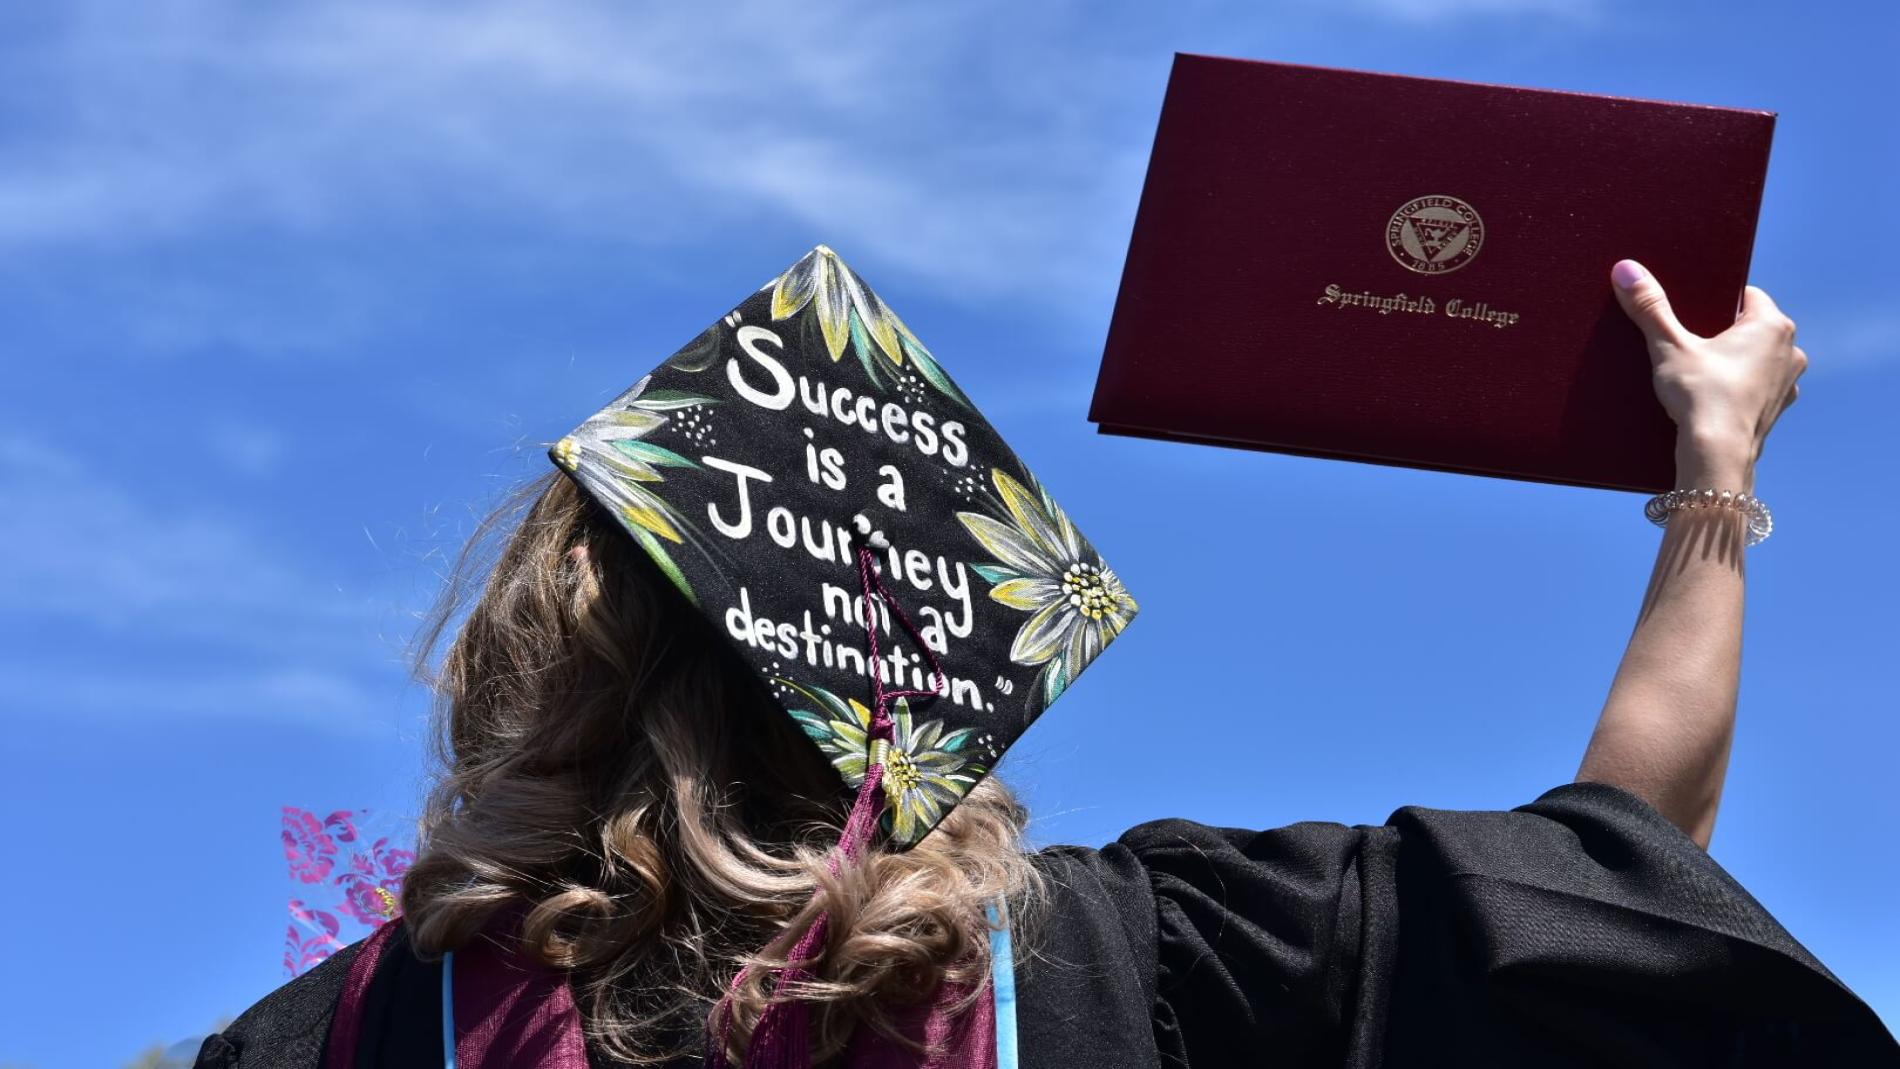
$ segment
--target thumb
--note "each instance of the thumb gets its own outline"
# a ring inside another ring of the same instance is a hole
[[[1611,276],[1616,297],[1626,313],[1651,343],[1679,344],[1689,333],[1676,319],[1665,292],[1659,282],[1638,262],[1624,258],[1613,266]]]

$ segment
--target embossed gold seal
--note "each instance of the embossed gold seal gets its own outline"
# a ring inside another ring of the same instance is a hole
[[[1387,247],[1396,261],[1408,269],[1423,274],[1438,274],[1453,271],[1469,263],[1480,252],[1484,238],[1483,223],[1475,209],[1465,201],[1448,195],[1425,195],[1408,202],[1391,215],[1386,230]]]

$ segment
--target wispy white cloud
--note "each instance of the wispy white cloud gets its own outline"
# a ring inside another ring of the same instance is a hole
[[[87,296],[93,308],[103,307],[110,318],[112,348],[162,357],[183,353],[231,351],[294,360],[352,349],[386,323],[398,304],[388,291],[394,280],[305,256],[297,260],[294,279],[229,271],[209,274],[202,265],[190,265],[174,274],[154,276],[146,270],[89,273]],[[121,248],[141,241],[137,228],[112,240]]]
[[[204,438],[210,456],[227,468],[239,474],[260,479],[276,472],[285,456],[289,442],[283,432],[256,424],[226,420],[214,423],[204,429]]]
[[[75,3],[55,46],[10,55],[42,87],[35,99],[61,118],[0,147],[0,240],[16,245],[157,240],[223,227],[263,226],[296,233],[501,209],[558,225],[667,242],[714,223],[790,219],[842,247],[977,291],[1098,270],[1116,251],[1147,142],[1113,143],[1096,119],[1131,90],[1149,111],[1166,58],[1149,63],[1152,86],[1075,75],[1104,63],[1014,43],[994,28],[1024,18],[1005,7],[858,8],[775,4],[623,6],[593,3],[298,5],[257,8],[161,0],[145,5]],[[971,118],[1009,108],[1006,127]]]
[[[110,631],[152,626],[173,637],[211,620],[219,631],[241,636],[265,633],[290,641],[359,617],[359,608],[334,590],[326,591],[284,563],[291,555],[233,521],[210,513],[178,510],[129,489],[123,473],[95,471],[57,446],[15,435],[0,438],[0,581],[0,612],[84,620]]]
[[[0,665],[0,715],[239,716],[305,722],[352,730],[387,721],[406,682],[398,646],[372,634],[386,608],[321,585],[289,563],[291,556],[266,537],[213,513],[183,509],[141,494],[118,473],[100,472],[60,449],[15,435],[0,438],[0,629],[56,644],[59,655]]]
[[[1098,311],[1123,254],[1170,54],[1155,36],[1097,34],[1101,13],[1081,4],[819,5],[748,0],[718,5],[627,5],[588,0],[519,4],[386,0],[380,4],[240,5],[213,0],[75,1],[60,7],[51,39],[0,44],[25,121],[0,126],[0,249],[113,250],[235,233],[277,235],[304,248],[340,236],[384,235],[394,245],[431,224],[508,226],[690,249],[757,225],[829,242],[881,278],[895,270],[967,300],[1030,293]],[[347,349],[393,308],[356,266],[314,257],[287,289],[183,274],[127,282],[138,291],[120,305],[125,339],[143,352],[185,352],[227,344],[273,354]],[[1302,20],[1363,19],[1367,11],[1415,24],[1507,15],[1580,22],[1597,14],[1600,0],[1346,0],[1303,5]]]
[[[1813,373],[1826,374],[1835,370],[1850,370],[1900,361],[1900,311],[1880,308],[1857,313],[1847,312],[1826,320],[1815,318],[1811,328],[1804,321],[1798,344],[1811,354]]]
[[[114,664],[109,672],[81,673],[42,664],[0,662],[0,721],[17,716],[79,717],[106,722],[135,721],[147,724],[192,720],[248,721],[253,723],[292,724],[347,735],[385,735],[399,723],[402,692],[396,685],[371,686],[343,672],[296,665],[269,664],[178,673]]]
[[[1598,0],[1348,0],[1348,6],[1393,16],[1417,23],[1453,22],[1476,17],[1514,16],[1571,22],[1590,22],[1602,15],[1604,4]]]

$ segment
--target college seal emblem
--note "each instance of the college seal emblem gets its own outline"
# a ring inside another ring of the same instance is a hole
[[[1409,270],[1424,274],[1438,274],[1455,270],[1470,262],[1480,252],[1484,237],[1483,223],[1474,208],[1463,200],[1447,195],[1426,195],[1407,202],[1391,216],[1386,229],[1386,244],[1394,259]]]

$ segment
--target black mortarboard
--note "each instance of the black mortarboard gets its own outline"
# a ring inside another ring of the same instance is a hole
[[[895,849],[918,842],[986,774],[1014,741],[1132,619],[1137,604],[1064,512],[901,319],[832,250],[819,245],[549,449],[551,458],[617,519],[667,576],[728,639],[852,786],[881,764],[884,821]],[[890,716],[878,719],[872,664],[880,665]],[[868,605],[877,625],[869,635],[864,625]]]

